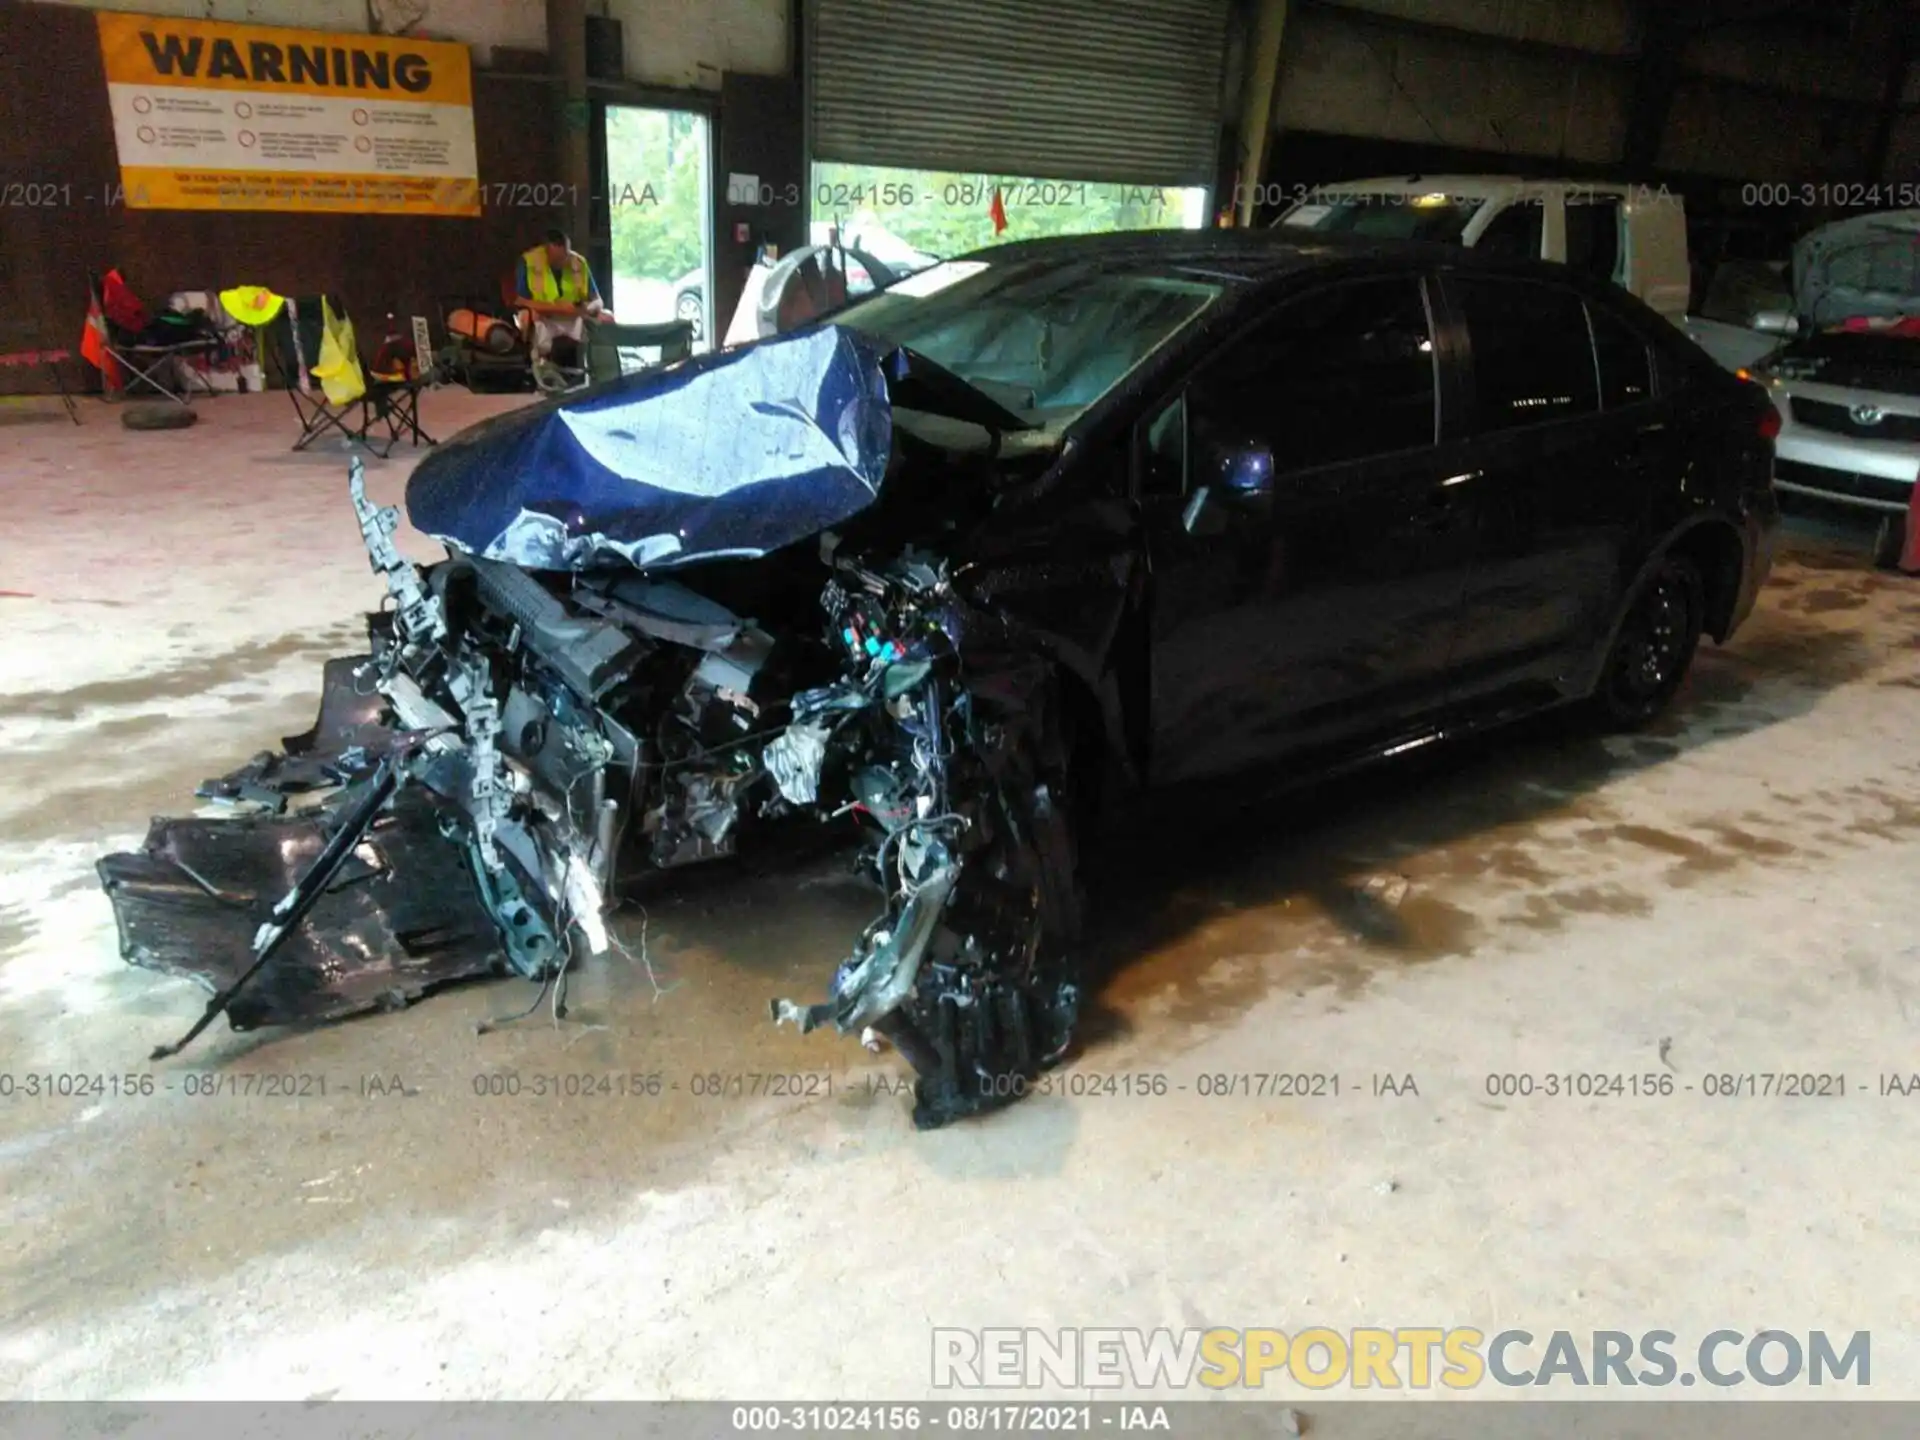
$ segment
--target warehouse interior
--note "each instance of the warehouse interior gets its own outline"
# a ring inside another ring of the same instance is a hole
[[[1902,1175],[1920,1099],[1920,946],[1909,913],[1920,833],[1920,629],[1913,486],[1824,499],[1782,469],[1778,539],[1750,616],[1721,645],[1705,641],[1666,713],[1632,734],[1597,734],[1559,712],[1284,787],[1186,800],[1117,822],[1085,874],[1084,971],[1074,1043],[1002,1108],[927,1126],[902,1043],[770,1022],[783,998],[819,996],[875,908],[835,849],[780,867],[735,857],[608,908],[605,941],[543,978],[504,972],[297,1025],[208,1026],[178,1055],[150,1058],[208,1010],[205,975],[132,963],[99,867],[145,845],[154,818],[231,812],[207,784],[314,726],[326,661],[366,650],[368,612],[400,613],[367,515],[396,506],[392,544],[411,567],[445,559],[444,533],[407,516],[410,476],[556,405],[538,327],[515,370],[487,338],[549,264],[579,260],[628,340],[581,344],[580,395],[704,368],[786,337],[792,258],[849,254],[872,286],[996,245],[1108,231],[1289,232],[1281,217],[1357,180],[1545,182],[1684,217],[1683,329],[1760,323],[1716,275],[1794,281],[1803,237],[1858,216],[1920,214],[1920,4],[1879,0],[809,0],[0,0],[0,1105],[0,1399],[22,1400],[937,1402],[1202,1398],[1139,1381],[954,1390],[937,1357],[953,1331],[1524,1330],[1502,1398],[1595,1398],[1547,1380],[1550,1334],[1873,1333],[1872,1399],[1920,1398],[1920,1303],[1907,1279],[1920,1216]],[[237,94],[277,29],[431,56],[454,158],[398,203],[148,193],[128,150],[147,113],[116,65],[162,64],[153,36],[239,36]],[[155,316],[247,295],[284,303],[290,362],[260,326],[234,356],[143,371],[104,312],[111,274]],[[1224,1397],[1291,1406],[1273,1427],[1382,1395],[1358,1383],[1316,1389],[1297,1349],[1292,1370]],[[360,418],[326,428],[321,363],[344,342]],[[1741,1399],[1828,1399],[1796,1376],[1727,1388]]]

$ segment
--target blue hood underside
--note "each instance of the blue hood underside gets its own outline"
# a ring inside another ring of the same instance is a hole
[[[583,570],[619,564],[661,569],[714,559],[757,557],[840,524],[870,506],[878,495],[892,445],[892,420],[881,351],[850,328],[822,326],[599,385],[571,399],[532,407],[471,427],[420,461],[407,485],[406,507],[413,526],[457,550],[540,570]]]

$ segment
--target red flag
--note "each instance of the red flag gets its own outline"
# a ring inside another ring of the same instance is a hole
[[[999,235],[1008,228],[1008,221],[1001,193],[1000,187],[996,186],[993,195],[990,211],[990,217],[993,223],[995,236]]]
[[[91,298],[83,327],[83,334],[79,349],[83,360],[101,372],[103,390],[110,392],[119,390],[123,384],[121,368],[106,348],[107,331],[105,319],[96,300]]]
[[[93,367],[104,371],[106,358],[104,318],[96,301],[90,299],[79,348],[82,358]]]

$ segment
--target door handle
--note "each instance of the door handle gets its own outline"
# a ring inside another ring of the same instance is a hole
[[[1415,523],[1423,528],[1432,528],[1444,524],[1453,515],[1464,487],[1483,476],[1484,472],[1474,471],[1450,476],[1442,480],[1429,491],[1417,515]]]
[[[1456,474],[1441,480],[1428,494],[1426,508],[1431,511],[1444,511],[1452,509],[1464,487],[1483,477],[1484,472],[1475,471]]]

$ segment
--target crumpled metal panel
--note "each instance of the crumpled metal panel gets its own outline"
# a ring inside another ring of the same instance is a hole
[[[324,664],[321,711],[313,727],[303,734],[282,739],[282,751],[262,753],[237,771],[202,782],[195,793],[203,799],[264,805],[276,812],[284,811],[287,796],[347,783],[365,774],[391,749],[400,734],[383,721],[386,699],[374,686],[374,676],[361,674],[373,658],[367,654],[335,657]]]
[[[577,570],[613,564],[666,567],[721,557],[755,557],[837,525],[874,503],[891,449],[892,419],[880,351],[851,329],[828,325],[609,382],[573,398],[507,415],[464,432],[419,462],[407,485],[407,511],[415,527],[459,550],[536,569]]]
[[[233,1030],[331,1020],[371,1010],[397,1008],[446,983],[505,971],[497,930],[478,896],[462,847],[440,834],[438,801],[418,788],[402,791],[376,821],[331,886],[263,970],[234,997],[227,1011]],[[136,965],[194,980],[217,994],[252,964],[254,931],[317,857],[339,812],[323,811],[285,818],[158,819],[152,823],[143,851],[103,856],[96,868],[114,909],[123,957]]]

